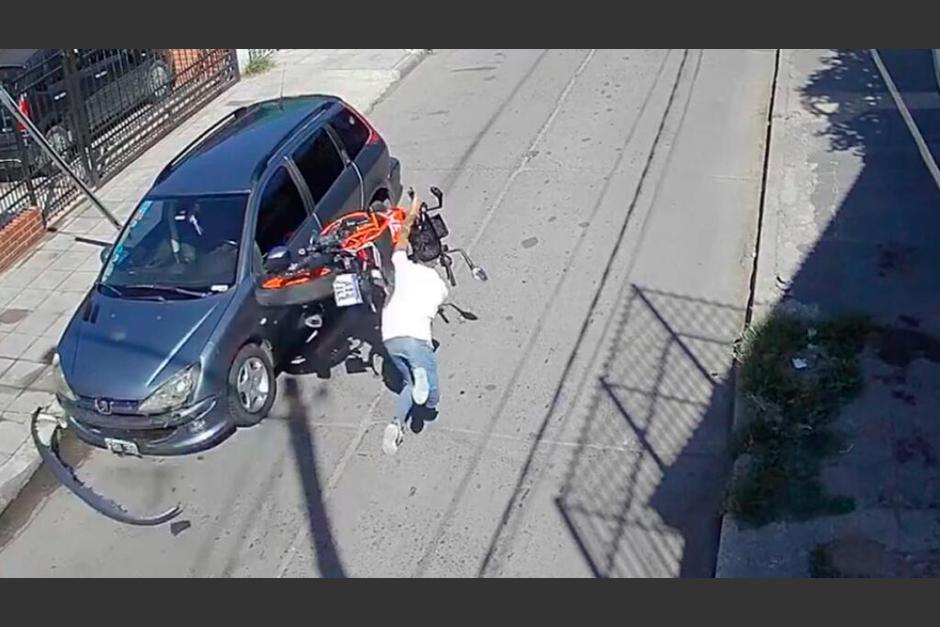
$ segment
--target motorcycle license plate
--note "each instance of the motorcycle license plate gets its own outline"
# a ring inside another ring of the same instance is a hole
[[[334,298],[335,304],[339,307],[347,307],[357,305],[363,303],[363,298],[361,293],[357,275],[353,274],[340,274],[334,279],[333,286]]]

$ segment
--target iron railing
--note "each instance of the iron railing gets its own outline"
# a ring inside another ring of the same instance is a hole
[[[90,187],[98,187],[239,78],[236,55],[234,49],[37,49],[14,75],[8,69],[2,77],[7,88],[40,131]],[[0,110],[0,227],[28,207],[40,207],[47,218],[69,207],[79,197],[77,185],[61,173],[9,114]]]

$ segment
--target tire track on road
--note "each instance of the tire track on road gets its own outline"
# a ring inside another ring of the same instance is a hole
[[[517,381],[525,368],[528,356],[532,351],[552,309],[550,304],[565,282],[567,275],[562,273],[556,281],[548,306],[541,312],[530,333],[518,364],[504,391],[502,396],[482,435],[484,440],[478,444],[470,463],[437,527],[434,536],[419,560],[413,576],[421,577],[427,568],[451,522],[482,457],[483,452],[491,438],[497,422],[515,390]],[[624,143],[624,147],[630,144],[653,94],[658,86],[667,62],[671,55],[671,50],[665,55],[643,104],[637,115]],[[605,184],[600,195],[601,200],[613,179],[612,175],[621,165],[627,151],[623,149],[607,175]],[[579,237],[571,253],[571,258],[576,258],[587,239],[587,232],[583,231]],[[688,50],[686,51],[674,81],[676,85],[681,77]],[[589,220],[593,220],[602,203],[600,199],[592,209],[592,214]],[[557,105],[558,110],[564,103],[560,100]],[[478,241],[480,234],[473,240]],[[566,89],[565,95],[571,90]]]
[[[486,123],[478,133],[453,168],[449,170],[443,184],[445,188],[452,186],[465,171],[478,146],[535,73],[551,49],[544,49],[488,119]],[[324,502],[328,501],[330,496],[342,477],[343,473],[375,421],[373,415],[386,392],[383,388],[370,400],[369,409],[358,426],[358,432],[346,449],[342,457],[330,477],[323,491]],[[306,534],[304,529],[300,529],[284,551],[281,563],[276,572],[277,577],[283,577],[289,568],[298,552],[298,548]],[[541,129],[533,143],[538,141],[543,134]],[[588,56],[593,55],[595,51],[591,50]],[[563,91],[562,98],[567,92]],[[579,71],[584,68],[579,66]]]
[[[529,480],[540,444],[548,444],[550,448],[546,454],[550,457],[555,448],[565,443],[545,440],[544,437],[563,391],[565,382],[577,358],[581,342],[586,335],[603,291],[611,276],[614,263],[642,193],[653,163],[678,91],[689,51],[686,49],[657,131],[624,221],[593,300],[583,321],[578,338],[569,357],[541,427],[534,439],[513,493],[509,500],[478,572],[480,577],[501,567],[500,545],[511,544],[518,523],[504,536],[505,530],[509,527],[514,514],[518,522],[526,508],[528,495],[544,475],[545,466],[538,468],[536,476]],[[660,190],[689,107],[704,53],[700,51],[690,83],[689,93],[677,124],[676,134],[668,148],[663,166],[663,172],[656,184],[649,208],[641,224],[639,242],[624,273],[625,277],[630,275],[634,263],[639,255],[648,219]],[[569,411],[576,403],[591,373],[588,367],[576,387],[569,406]],[[610,315],[600,336],[602,342],[616,316]],[[620,287],[614,302],[619,302],[630,283],[626,280]],[[563,425],[567,412],[562,414]]]

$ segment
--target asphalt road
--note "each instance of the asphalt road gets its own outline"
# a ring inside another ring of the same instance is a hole
[[[334,368],[331,378],[282,375],[279,400],[273,417],[198,458],[139,462],[87,451],[79,471],[91,484],[135,508],[151,511],[181,500],[186,523],[152,529],[129,528],[102,518],[41,473],[0,520],[0,576],[710,576],[713,572],[730,411],[731,344],[742,328],[757,222],[766,122],[774,64],[774,51],[534,51],[436,51],[375,108],[371,116],[403,163],[405,183],[443,188],[453,243],[466,245],[491,278],[481,285],[460,267],[453,301],[479,316],[475,322],[437,323],[443,390],[441,417],[407,439],[396,457],[383,456],[379,443],[393,403],[379,376]]]

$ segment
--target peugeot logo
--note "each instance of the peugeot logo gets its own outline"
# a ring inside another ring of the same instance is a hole
[[[112,410],[111,406],[111,402],[105,399],[100,398],[95,400],[94,405],[97,412],[103,415],[110,415]]]

